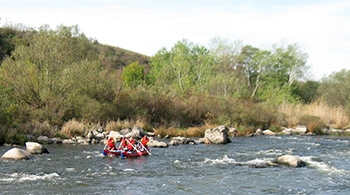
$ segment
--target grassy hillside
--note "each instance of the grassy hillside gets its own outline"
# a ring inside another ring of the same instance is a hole
[[[111,46],[107,45],[99,44],[97,46],[99,50],[104,56],[102,62],[104,66],[108,69],[119,69],[124,67],[136,61],[140,63],[138,64],[144,65],[148,65],[149,63],[150,58],[148,56],[128,50],[118,47]]]
[[[101,61],[105,67],[109,70],[114,69],[119,69],[137,61],[142,65],[148,65],[149,63],[150,57],[139,53],[128,50],[118,47],[102,44],[98,43],[98,41],[94,41],[95,45],[100,53],[101,57]],[[19,45],[26,45],[33,36],[37,31],[31,28],[21,29],[10,27],[0,27],[0,64],[4,57],[11,55],[12,51]]]

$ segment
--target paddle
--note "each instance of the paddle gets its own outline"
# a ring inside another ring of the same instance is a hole
[[[142,152],[137,149],[128,139],[126,139],[129,144],[132,145],[132,146],[136,151],[139,156],[142,156]]]
[[[125,140],[127,138],[122,137],[120,141],[119,147],[117,148],[121,148],[122,144]]]
[[[143,142],[140,142],[141,145],[144,150],[150,155],[151,155],[150,151],[141,143]]]

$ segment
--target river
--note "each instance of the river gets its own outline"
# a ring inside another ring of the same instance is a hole
[[[103,145],[45,145],[51,154],[34,155],[31,159],[18,161],[0,159],[0,194],[125,194],[129,195],[150,194],[286,194],[350,194],[350,166],[348,162],[350,155],[349,146],[350,138],[315,136],[258,136],[256,137],[236,137],[232,139],[232,143],[224,145],[189,145],[171,146],[167,148],[151,148],[152,155],[131,159],[104,157],[102,153]],[[284,154],[299,155],[309,166],[301,168],[282,167],[253,168],[260,164]],[[1,145],[0,150],[1,155],[11,148]]]

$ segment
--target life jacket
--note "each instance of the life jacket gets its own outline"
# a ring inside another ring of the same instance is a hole
[[[123,148],[127,147],[128,144],[126,138],[123,137],[121,141],[121,147]]]
[[[129,142],[127,146],[128,150],[130,150],[130,151],[134,149],[135,139],[131,139],[133,140],[129,140]]]
[[[113,137],[109,138],[107,144],[109,149],[112,150],[110,149],[115,149],[115,143],[113,138],[111,138]]]
[[[149,141],[148,137],[146,136],[144,136],[141,140],[142,145],[146,147]]]

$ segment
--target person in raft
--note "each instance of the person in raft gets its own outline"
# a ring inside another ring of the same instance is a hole
[[[107,142],[107,143],[108,148],[106,149],[111,150],[116,150],[114,138],[112,137],[110,137]]]
[[[127,144],[128,151],[132,152],[133,151],[135,146],[135,142],[136,140],[131,137],[130,138],[128,141],[128,146]]]
[[[148,146],[149,138],[145,135],[144,135],[141,140],[141,144],[145,147],[148,148]]]
[[[121,141],[120,146],[120,148],[124,150],[127,150],[128,149],[127,145],[128,147],[128,143],[126,139],[128,138],[125,138],[124,136],[122,137],[120,143]]]

